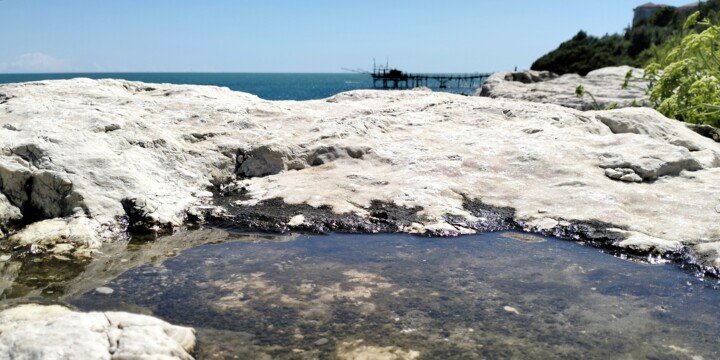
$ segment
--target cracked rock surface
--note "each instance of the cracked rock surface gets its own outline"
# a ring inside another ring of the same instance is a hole
[[[498,228],[517,227],[559,235],[601,234],[614,245],[639,252],[695,251],[704,265],[720,266],[720,144],[646,107],[582,112],[565,107],[514,100],[412,91],[353,91],[314,101],[265,101],[254,96],[217,87],[152,84],[114,80],[76,79],[0,85],[8,100],[0,105],[0,190],[1,224],[11,243],[25,246],[32,243],[46,251],[91,251],[119,237],[126,229],[167,230],[204,217],[234,221],[261,229],[392,231],[453,235]],[[219,200],[217,193],[231,194]]]
[[[41,359],[45,360],[62,359],[194,359],[189,353],[195,347],[195,334],[193,329],[169,324],[163,321],[149,316],[117,312],[76,312],[64,307],[56,305],[48,306],[29,304],[15,307],[0,312],[0,359]]]

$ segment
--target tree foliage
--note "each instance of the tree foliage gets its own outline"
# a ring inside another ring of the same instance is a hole
[[[696,12],[687,19],[683,28],[684,33],[682,39],[661,62],[654,62],[647,66],[645,76],[651,83],[650,99],[656,109],[668,117],[688,122],[709,124],[720,127],[720,26],[709,20],[697,21],[702,13]],[[698,33],[693,30],[699,27],[705,29]]]
[[[651,62],[661,63],[660,59],[666,58],[670,51],[678,45],[682,38],[683,26],[685,20],[675,7],[665,7],[657,11],[649,17],[636,22],[630,27],[626,28],[622,34],[610,34],[600,37],[590,36],[582,30],[571,39],[563,43],[556,49],[536,60],[530,67],[534,70],[548,70],[559,74],[570,73],[578,73],[583,75],[592,70],[608,66],[627,65],[638,67],[642,67]],[[699,3],[700,18],[718,19],[720,15],[720,0],[709,0]],[[695,31],[701,30],[695,27]]]
[[[607,35],[601,38],[587,35],[585,31],[580,31],[570,40],[562,43],[558,49],[542,57],[534,62],[531,68],[535,70],[548,70],[559,74],[568,73],[577,73],[583,75],[587,74],[589,71],[606,66],[617,66],[625,63],[629,60],[626,55],[627,51],[628,43],[624,37],[617,34],[611,35]]]

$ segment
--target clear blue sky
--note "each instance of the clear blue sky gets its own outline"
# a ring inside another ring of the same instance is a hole
[[[0,73],[29,72],[217,71],[222,72],[341,72],[341,67],[370,69],[373,57],[383,62],[387,56],[392,65],[409,71],[436,72],[494,71],[528,67],[536,58],[553,49],[582,29],[593,35],[618,32],[631,23],[632,9],[645,0],[388,0],[384,1],[312,0],[0,0]],[[692,0],[677,1],[667,0],[668,5],[682,5]]]

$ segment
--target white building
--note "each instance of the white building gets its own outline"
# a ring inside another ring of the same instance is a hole
[[[634,12],[633,23],[649,17],[657,11],[662,8],[667,7],[675,8],[669,5],[663,4],[657,4],[650,2],[648,2],[637,7],[633,9]],[[686,17],[688,16],[698,9],[699,2],[694,2],[676,8],[682,16]]]

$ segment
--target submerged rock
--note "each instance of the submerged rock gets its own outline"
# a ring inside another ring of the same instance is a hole
[[[506,233],[502,235],[502,237],[529,243],[538,243],[545,242],[545,239],[539,236],[530,234],[513,232],[509,232],[511,233]],[[557,225],[556,222],[553,226]]]
[[[634,251],[687,251],[720,240],[720,215],[715,209],[720,203],[720,144],[646,107],[583,112],[553,105],[418,91],[351,91],[324,100],[271,102],[223,88],[142,83],[114,80],[76,79],[0,85],[0,90],[11,98],[0,106],[0,194],[2,226],[13,246],[31,247],[37,252],[87,254],[131,231],[169,232],[187,222],[223,221],[226,226],[257,230],[403,232],[448,235],[515,228],[589,240]],[[717,252],[703,248],[702,264],[714,265],[720,256]]]
[[[545,71],[502,72],[493,74],[478,91],[476,95],[498,98],[514,99],[545,103],[555,104],[580,110],[589,110],[594,109],[596,105],[589,94],[593,95],[600,110],[613,103],[619,108],[634,106],[647,106],[649,102],[646,93],[648,87],[646,82],[642,80],[643,70],[624,66],[609,67],[592,71],[584,77],[576,74],[566,74],[561,76]],[[632,77],[626,89],[621,89],[628,71],[632,71]],[[576,96],[576,88],[581,84],[588,94],[581,97]]]
[[[314,342],[314,345],[319,346],[325,345],[329,343],[329,340],[326,338],[321,338]]]
[[[97,292],[104,295],[109,295],[113,293],[115,291],[111,288],[107,287],[99,287],[94,290]]]
[[[120,359],[140,358],[171,359],[194,359],[189,353],[195,346],[194,329],[172,325],[150,316],[118,312],[92,312],[86,313],[76,312],[58,305],[45,306],[30,304],[0,311],[0,359]]]
[[[406,350],[396,346],[390,346],[382,347],[365,344],[364,340],[357,340],[355,341],[347,341],[339,345],[336,354],[337,358],[344,360],[361,360],[370,359],[393,360],[413,360],[420,357],[420,352],[415,350]]]

